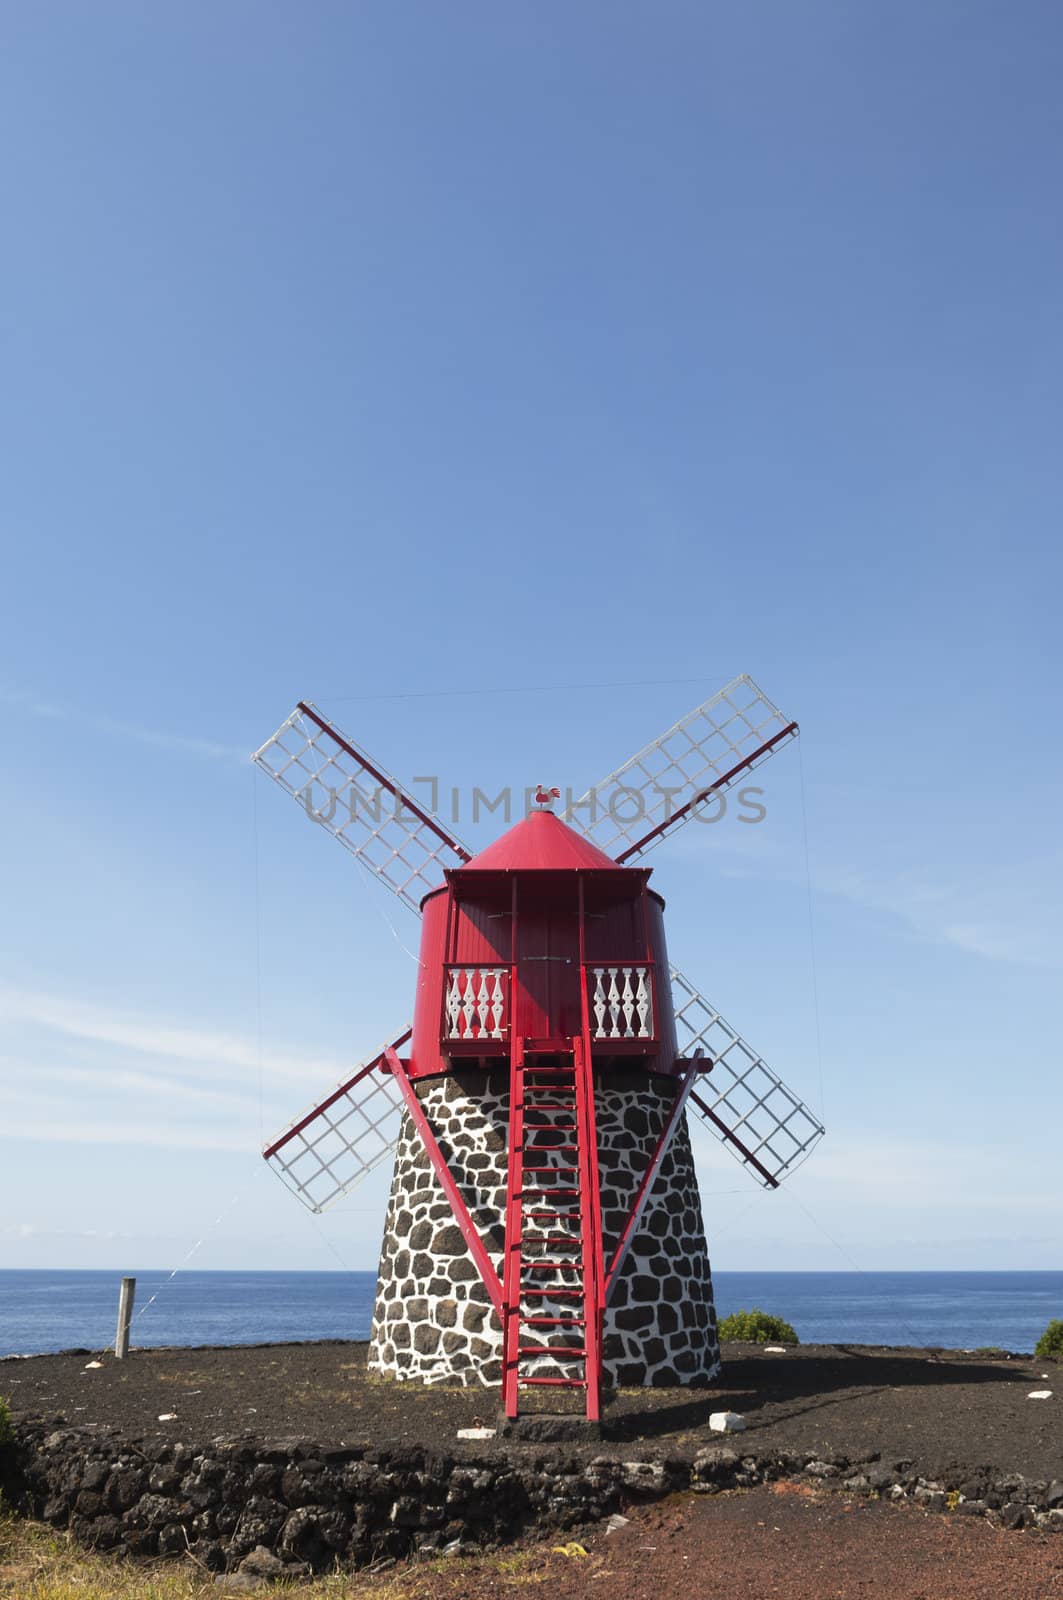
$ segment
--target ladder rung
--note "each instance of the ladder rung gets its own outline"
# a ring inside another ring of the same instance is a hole
[[[579,1263],[573,1262],[553,1262],[535,1261],[535,1262],[521,1262],[521,1270],[546,1270],[551,1269],[572,1271],[579,1269]]]
[[[583,1298],[583,1290],[572,1286],[554,1286],[550,1288],[541,1288],[521,1287],[520,1294],[521,1299],[534,1297],[538,1298],[561,1297],[570,1297]]]
[[[578,1150],[578,1145],[570,1142],[556,1144],[546,1144],[538,1143],[531,1145],[526,1145],[522,1151],[526,1154],[535,1154],[547,1151]]]
[[[573,1378],[526,1376],[519,1376],[518,1381],[521,1385],[581,1387],[586,1388],[586,1380]]]
[[[556,1346],[552,1347],[518,1346],[518,1357],[546,1357],[559,1360],[585,1360],[587,1355],[585,1348],[570,1347],[566,1348]]]
[[[568,1186],[536,1189],[522,1189],[521,1195],[536,1199],[551,1195],[572,1194],[578,1195],[580,1191],[578,1187]]]
[[[555,1110],[571,1113],[574,1107],[570,1104],[550,1101],[530,1104],[523,1100],[518,1103],[518,1109],[527,1109],[536,1111]]]

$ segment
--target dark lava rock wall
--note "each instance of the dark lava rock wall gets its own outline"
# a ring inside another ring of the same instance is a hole
[[[897,1501],[912,1501],[929,1511],[982,1516],[999,1527],[1063,1533],[1063,1485],[967,1468],[932,1479],[920,1475],[911,1462],[788,1453],[709,1447],[690,1455],[629,1457],[525,1448],[450,1455],[419,1448],[369,1450],[327,1448],[308,1442],[218,1438],[200,1445],[155,1437],[130,1441],[103,1427],[72,1428],[36,1420],[21,1423],[5,1492],[16,1509],[66,1529],[85,1546],[143,1557],[191,1555],[211,1571],[264,1571],[272,1575],[364,1566],[385,1558],[493,1547],[526,1531],[573,1528],[676,1491],[708,1493],[789,1478]]]
[[[501,1379],[501,1328],[454,1217],[408,1114],[401,1129],[383,1243],[369,1357],[369,1370],[414,1381],[497,1385]],[[708,1383],[719,1373],[719,1354],[710,1270],[695,1170],[685,1118],[664,1161],[605,1319],[605,1380],[616,1386],[642,1386]],[[459,1069],[442,1078],[421,1081],[417,1094],[497,1271],[501,1272],[505,1215],[508,1115],[508,1070]],[[595,1077],[603,1225],[608,1261],[675,1095],[674,1083],[631,1070],[613,1070]],[[576,1368],[549,1359],[525,1365],[529,1373],[571,1376]],[[573,1303],[564,1299],[537,1303],[539,1315],[565,1315]],[[557,1229],[555,1224],[525,1222],[525,1238]],[[551,1139],[547,1114],[540,1114],[544,1145]],[[561,1273],[552,1280],[544,1274],[537,1280],[542,1287],[566,1281]]]

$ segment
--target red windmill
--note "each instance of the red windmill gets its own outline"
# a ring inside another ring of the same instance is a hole
[[[320,1212],[398,1149],[374,1327],[374,1362],[399,1376],[501,1379],[506,1414],[517,1416],[519,1389],[539,1384],[585,1389],[587,1417],[597,1418],[610,1338],[620,1381],[653,1382],[709,1376],[718,1362],[708,1265],[700,1239],[701,1217],[685,1128],[688,1105],[760,1183],[775,1188],[823,1135],[821,1123],[667,958],[661,898],[649,887],[650,870],[631,864],[799,733],[747,676],[742,675],[572,805],[566,823],[547,809],[559,790],[528,790],[538,807],[478,855],[304,701],[253,759],[409,907],[424,914],[414,1023],[266,1148],[264,1156],[306,1205]],[[633,1339],[665,1352],[642,1365],[631,1359]],[[658,1250],[641,1274],[632,1248]]]

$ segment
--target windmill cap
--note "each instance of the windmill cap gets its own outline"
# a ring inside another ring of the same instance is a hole
[[[530,871],[626,871],[588,838],[562,821],[550,811],[534,811],[517,823],[456,871],[459,875],[471,872]]]

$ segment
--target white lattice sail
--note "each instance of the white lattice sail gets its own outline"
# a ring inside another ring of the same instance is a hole
[[[583,831],[601,848],[621,862],[650,848],[666,830],[681,826],[697,815],[715,816],[711,793],[721,793],[747,775],[798,734],[798,728],[767,698],[748,675],[741,675],[592,788],[565,813],[565,820]]]
[[[346,1193],[396,1151],[404,1100],[381,1051],[321,1102],[311,1107],[262,1153],[278,1176],[309,1210],[320,1213]],[[410,1038],[410,1030],[406,1030],[391,1048],[398,1048]]]
[[[802,1162],[825,1132],[819,1120],[676,967],[669,968],[679,1049],[684,1058],[702,1054],[714,1062],[711,1072],[701,1076],[688,1108],[763,1185],[772,1187]]]
[[[310,819],[338,839],[365,866],[385,882],[404,903],[416,912],[424,894],[442,884],[445,869],[461,866],[471,855],[442,823],[308,703],[302,701],[288,719],[254,755],[252,760],[299,803]]]

